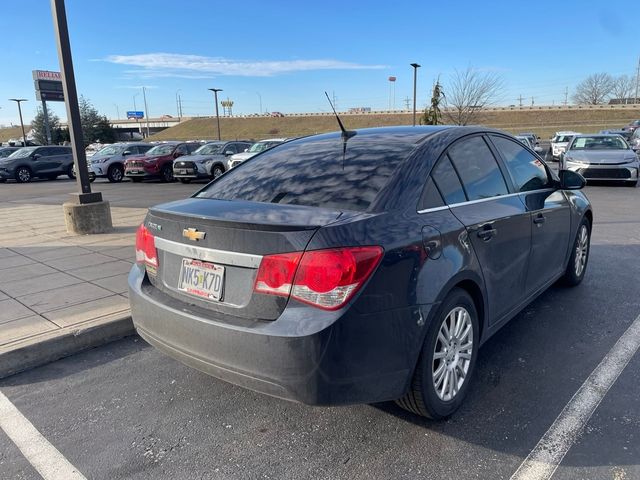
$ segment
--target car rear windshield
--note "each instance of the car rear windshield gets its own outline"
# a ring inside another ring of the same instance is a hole
[[[256,156],[228,172],[195,196],[202,198],[249,201],[300,205],[349,210],[366,210],[389,181],[394,172],[416,146],[412,142],[389,139],[370,139],[365,136],[349,139],[343,152],[343,142],[339,137],[314,141],[307,140],[285,144]]]

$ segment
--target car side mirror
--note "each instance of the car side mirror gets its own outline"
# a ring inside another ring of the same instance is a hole
[[[35,160],[41,157],[43,155],[39,154],[35,153],[37,154],[33,154],[32,157]]]
[[[244,151],[244,152],[248,152],[249,150],[249,148],[245,148]]]
[[[566,190],[577,190],[582,189],[586,185],[586,181],[584,177],[580,174],[576,172],[569,170],[559,170],[560,184],[560,188]]]
[[[123,156],[127,156],[132,154],[132,152],[128,150],[125,150],[122,154]]]

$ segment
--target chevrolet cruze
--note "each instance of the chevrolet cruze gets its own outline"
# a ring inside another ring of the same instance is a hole
[[[534,152],[507,134],[482,128],[437,126],[381,128],[312,136],[288,142],[248,160],[186,199],[153,207],[136,234],[136,262],[128,277],[134,327],[147,342],[184,363],[216,377],[259,392],[308,404],[327,405],[394,400],[416,414],[440,419],[454,413],[470,386],[480,345],[558,279],[575,286],[585,277],[593,216],[589,201],[579,190],[586,183],[578,173],[563,171],[557,177]]]

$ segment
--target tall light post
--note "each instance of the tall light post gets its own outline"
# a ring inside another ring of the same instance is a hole
[[[416,102],[417,80],[417,69],[422,66],[416,63],[411,63],[413,64],[409,64],[413,67],[414,71],[413,84],[413,126],[417,125],[416,124]]]
[[[119,108],[117,104],[114,103],[114,105],[116,109],[117,116],[116,119],[119,120],[120,116],[119,112]]]
[[[146,137],[148,138],[150,134],[149,123],[149,115],[146,97],[146,88],[144,85],[142,88],[143,92],[143,96],[145,108],[146,128]]]
[[[18,107],[21,127],[23,138],[23,146],[26,146],[26,138],[24,126],[23,119],[21,111],[21,102],[28,101],[27,99],[21,99],[23,98],[17,99],[13,98],[8,100],[16,102]]]
[[[394,76],[389,76],[388,79],[390,83],[389,100],[389,111],[394,111],[395,109],[395,87],[396,77]]]
[[[209,88],[208,90],[212,91],[214,94],[215,101],[217,126],[218,140],[221,140],[221,135],[219,117],[218,98],[217,93],[223,91],[223,89]]]
[[[181,93],[181,89],[178,89],[176,92],[175,97],[176,95],[176,105],[178,117],[179,121],[181,121],[182,113],[181,96],[179,94],[180,91]]]
[[[258,92],[256,92],[257,95],[259,99],[259,113],[262,114],[262,98],[260,93]]]

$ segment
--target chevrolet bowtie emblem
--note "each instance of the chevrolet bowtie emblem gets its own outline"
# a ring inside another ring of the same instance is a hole
[[[183,229],[182,235],[186,238],[193,241],[203,240],[205,238],[206,234],[205,232],[201,232],[194,228],[185,228],[187,229]]]

